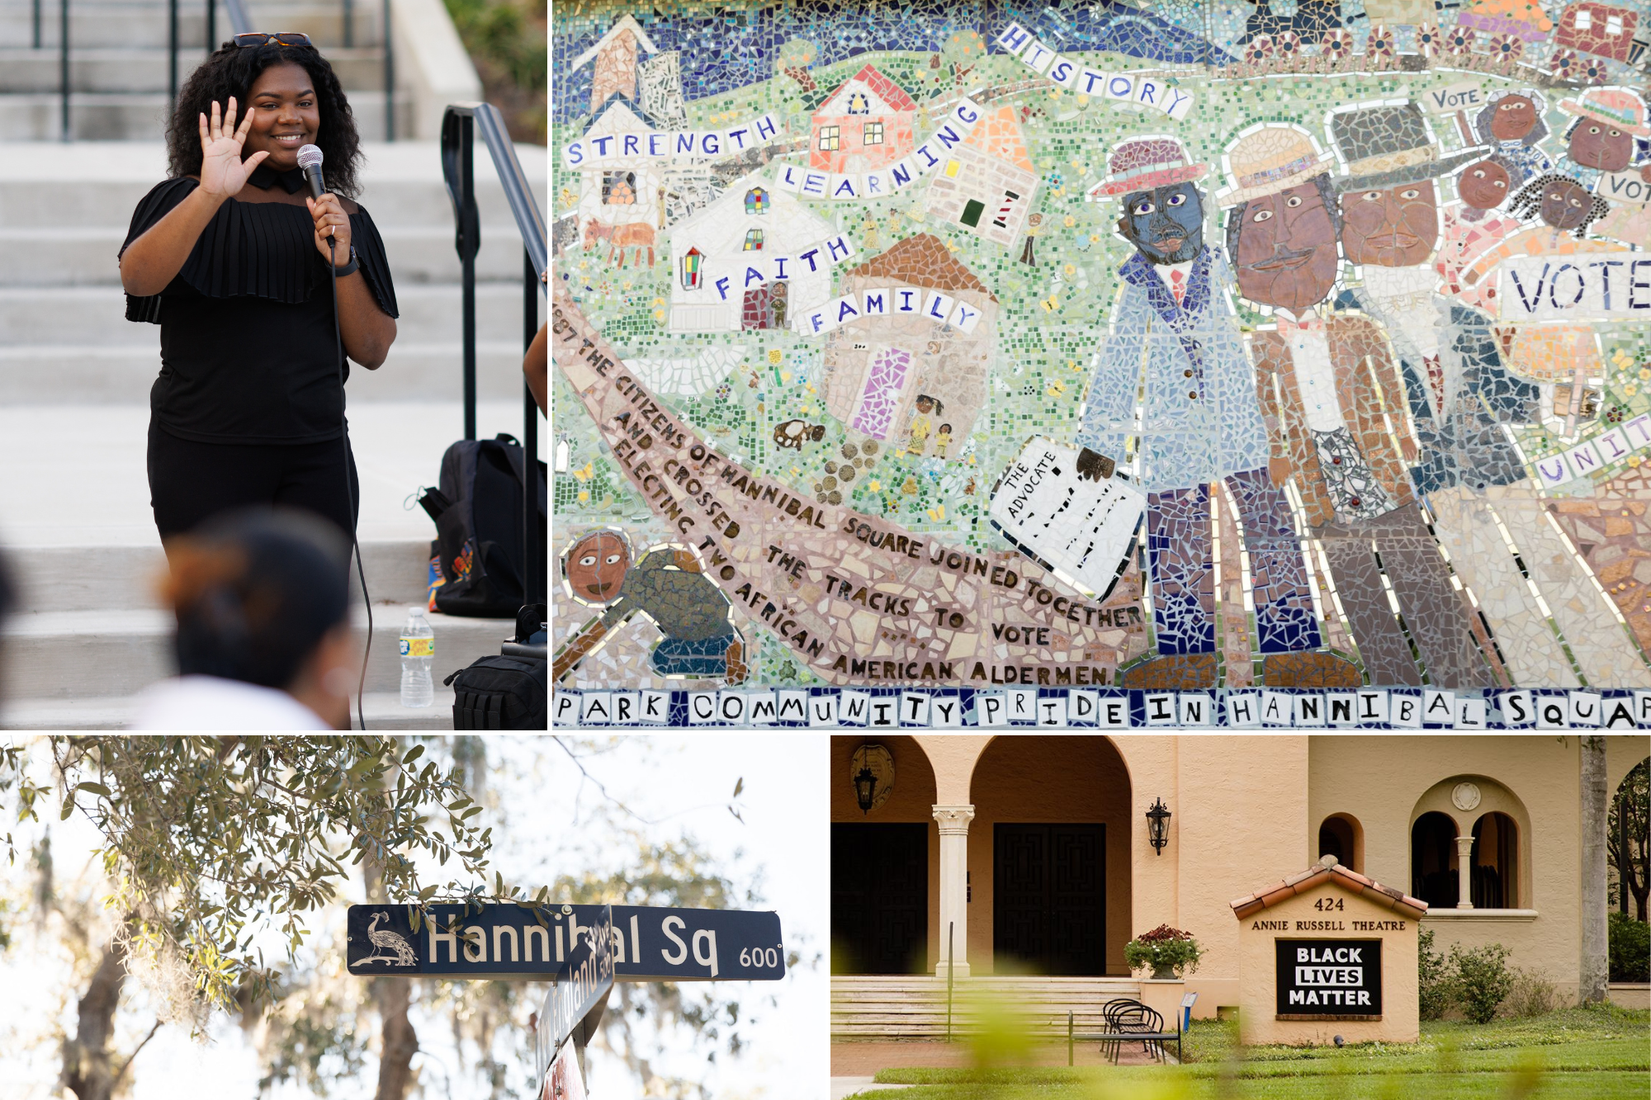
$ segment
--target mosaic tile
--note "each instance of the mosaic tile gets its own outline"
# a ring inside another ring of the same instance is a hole
[[[560,571],[552,614],[560,689],[948,691],[975,722],[995,689],[1207,691],[1231,722],[1230,692],[1440,688],[1492,700],[1499,691],[1651,688],[1651,483],[1651,127],[1645,100],[1651,4],[1516,0],[1102,4],[1073,0],[631,5],[606,1],[558,4],[553,21],[554,537]]]

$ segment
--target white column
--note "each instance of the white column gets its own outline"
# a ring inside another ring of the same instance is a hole
[[[1471,878],[1473,837],[1469,836],[1456,838],[1459,864],[1459,899],[1457,909],[1473,909],[1471,899]]]
[[[951,929],[953,973],[956,977],[969,977],[967,957],[967,838],[969,825],[976,813],[972,805],[935,805],[932,810],[939,827],[939,941],[937,947],[936,976],[944,978],[947,974],[948,925]]]

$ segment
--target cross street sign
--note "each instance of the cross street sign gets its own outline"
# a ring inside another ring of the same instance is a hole
[[[552,980],[596,922],[610,915],[614,982],[736,980],[780,980],[786,973],[780,921],[775,912],[627,906],[553,905],[526,907],[506,903],[467,908],[459,904],[430,905],[435,920],[422,922],[418,933],[412,932],[409,905],[356,905],[348,908],[347,970],[354,975],[431,976],[479,980]]]
[[[598,1026],[613,984],[614,934],[609,907],[604,906],[578,936],[565,961],[556,972],[539,1016],[535,1036],[537,1080],[541,1080],[564,1042],[571,1036],[579,1048],[586,1045]]]

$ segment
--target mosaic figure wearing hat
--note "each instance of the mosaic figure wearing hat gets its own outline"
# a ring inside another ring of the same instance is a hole
[[[1403,408],[1404,387],[1382,332],[1370,319],[1345,312],[1320,315],[1339,272],[1338,209],[1330,180],[1328,159],[1305,130],[1286,124],[1267,124],[1245,131],[1227,150],[1231,186],[1220,196],[1229,209],[1227,234],[1242,297],[1273,312],[1279,324],[1254,332],[1250,344],[1260,398],[1269,422],[1275,480],[1294,479],[1311,532],[1323,547],[1333,585],[1371,684],[1416,685],[1423,681],[1410,647],[1414,640],[1434,684],[1475,686],[1488,681],[1488,670],[1474,648],[1467,607],[1451,585],[1449,571],[1421,516],[1383,411]],[[1411,632],[1408,638],[1387,599],[1389,585]]]
[[[1574,683],[1569,661],[1521,571],[1521,561],[1543,594],[1590,683],[1614,683],[1626,671],[1622,633],[1595,586],[1562,537],[1544,520],[1544,503],[1504,425],[1531,424],[1541,416],[1540,390],[1508,372],[1486,316],[1434,295],[1438,274],[1432,262],[1440,234],[1435,179],[1480,156],[1470,151],[1441,159],[1419,107],[1409,103],[1350,107],[1331,112],[1328,129],[1348,173],[1337,180],[1343,256],[1361,276],[1341,298],[1385,325],[1399,363],[1415,446],[1406,450],[1413,482],[1433,515],[1433,532],[1449,553],[1454,569],[1476,596],[1516,683],[1551,686]],[[1461,638],[1460,663],[1464,670],[1478,670],[1481,660],[1467,638]],[[1519,560],[1507,550],[1504,528],[1521,540]],[[1441,683],[1440,671],[1430,659],[1429,672]]]
[[[605,607],[601,616],[582,625],[554,659],[554,679],[559,681],[636,614],[641,613],[653,622],[664,636],[650,654],[651,671],[661,677],[718,678],[735,685],[747,678],[743,642],[732,624],[730,602],[706,575],[694,551],[673,547],[656,547],[634,562],[629,540],[620,531],[604,528],[592,532],[572,543],[562,561],[564,577],[574,598],[584,604]]]
[[[1502,95],[1492,99],[1474,118],[1474,128],[1478,141],[1491,147],[1499,159],[1515,173],[1512,186],[1517,187],[1534,177],[1550,170],[1552,166],[1540,143],[1550,134],[1543,116],[1546,103],[1536,91],[1527,89]]]
[[[1121,286],[1109,333],[1097,354],[1078,437],[1080,474],[1100,481],[1126,462],[1130,436],[1147,496],[1147,548],[1158,655],[1122,673],[1125,686],[1214,687],[1216,643],[1210,501],[1213,483],[1224,482],[1235,504],[1250,559],[1264,683],[1275,686],[1358,685],[1358,670],[1334,654],[1319,652],[1322,640],[1305,564],[1285,493],[1269,474],[1267,432],[1227,289],[1233,276],[1224,255],[1204,242],[1204,195],[1195,185],[1208,166],[1189,163],[1181,144],[1171,137],[1143,137],[1121,143],[1112,154],[1109,175],[1088,197],[1121,200],[1118,232],[1136,251],[1120,269]],[[1137,393],[1143,393],[1140,424],[1136,423]]]
[[[1625,171],[1634,160],[1635,140],[1651,137],[1645,101],[1633,91],[1619,88],[1589,88],[1574,99],[1561,100],[1559,110],[1576,118],[1566,132],[1567,150],[1559,168],[1595,192],[1601,174]]]

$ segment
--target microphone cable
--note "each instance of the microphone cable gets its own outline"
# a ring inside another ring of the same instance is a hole
[[[334,315],[335,343],[337,352],[341,405],[341,441],[344,459],[344,480],[351,523],[351,538],[358,576],[363,592],[368,628],[364,655],[358,683],[357,716],[362,731],[366,730],[364,714],[364,688],[374,627],[370,596],[367,587],[357,531],[358,522],[356,498],[350,477],[351,455],[347,434],[347,417],[344,411],[345,357],[342,345],[335,256],[336,239],[329,233],[328,241],[329,261],[328,265]]]

